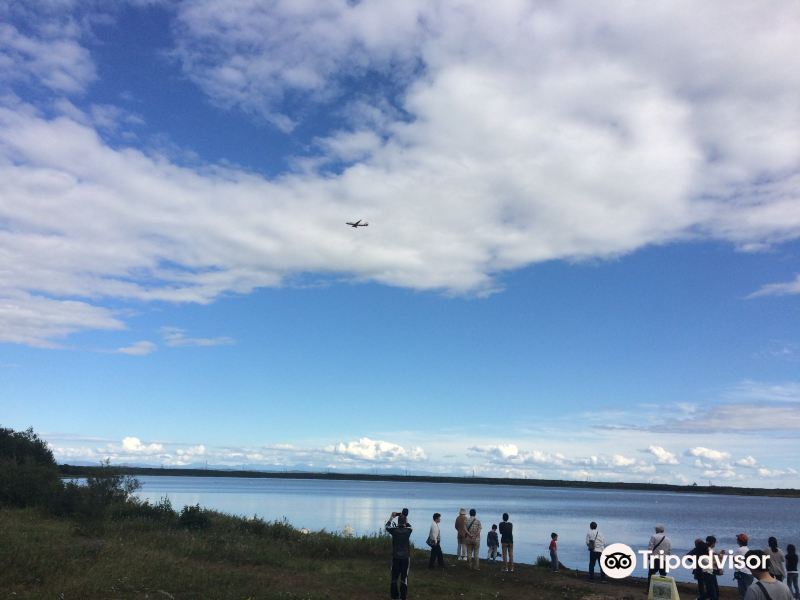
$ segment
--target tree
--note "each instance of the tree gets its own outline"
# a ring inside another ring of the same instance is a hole
[[[0,504],[19,506],[44,505],[50,503],[61,489],[61,482],[53,454],[46,442],[39,437],[31,428],[19,432],[9,428],[0,428]]]

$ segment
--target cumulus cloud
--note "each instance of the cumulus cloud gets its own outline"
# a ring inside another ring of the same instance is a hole
[[[766,478],[778,478],[790,476],[793,477],[798,475],[798,471],[794,468],[780,469],[771,469],[762,467],[757,470],[759,476]]]
[[[564,465],[567,463],[566,457],[560,454],[553,454],[544,452],[537,449],[529,450],[521,450],[514,444],[501,444],[499,445],[486,445],[469,447],[468,451],[474,455],[484,456],[492,462],[499,464],[528,465],[548,466],[552,467]]]
[[[328,452],[357,460],[370,461],[421,461],[427,458],[423,449],[417,446],[408,448],[387,441],[373,440],[367,437],[363,437],[357,440],[348,442],[341,442],[327,448]]]
[[[177,6],[174,56],[185,73],[218,105],[259,115],[287,132],[311,106],[336,107],[346,116],[366,102],[377,114],[351,122],[344,116],[314,143],[320,152],[306,170],[268,177],[233,168],[180,166],[163,156],[105,142],[100,134],[124,116],[108,108],[52,118],[35,106],[13,102],[0,107],[0,219],[6,225],[0,235],[0,304],[14,303],[30,316],[17,327],[0,327],[1,341],[46,346],[76,330],[120,328],[120,320],[99,305],[106,301],[211,302],[221,295],[286,284],[300,274],[330,275],[416,289],[478,295],[498,290],[501,273],[543,261],[616,257],[650,245],[689,238],[722,239],[748,251],[800,236],[800,69],[800,5],[783,2],[704,3],[674,2],[636,12],[614,2],[489,5],[485,3],[419,2],[300,3],[276,1],[268,5],[204,0]],[[39,67],[42,51],[15,27],[4,26],[5,70],[33,74],[55,90],[78,91],[95,76],[85,52],[68,44],[54,66]],[[362,77],[379,82],[375,97],[350,97]],[[345,230],[343,220],[364,215],[373,223],[366,231]],[[47,304],[66,322],[51,327],[36,307]],[[313,166],[332,161],[343,165],[333,172]]]
[[[752,456],[747,456],[739,459],[734,463],[738,466],[749,468],[757,468],[758,464],[757,460]]]
[[[731,456],[729,452],[716,450],[699,446],[697,447],[691,448],[686,451],[687,456],[695,457],[707,460],[713,462],[721,462],[729,460]]]
[[[727,480],[742,479],[741,475],[736,473],[736,471],[730,468],[726,468],[724,469],[710,469],[706,470],[702,473],[703,477],[711,479],[720,479]]]
[[[116,350],[117,353],[139,356],[147,355],[155,351],[157,347],[153,342],[147,341],[138,341],[128,346],[122,347]]]
[[[678,459],[676,455],[664,449],[663,447],[651,445],[644,451],[652,455],[656,458],[656,464],[671,465],[675,465],[679,463]]]
[[[163,452],[164,448],[162,444],[157,443],[143,444],[139,438],[130,436],[124,438],[122,441],[122,449],[127,452],[139,454],[158,454]]]
[[[579,478],[584,471],[580,467],[591,467],[593,477],[601,473],[611,477],[616,477],[623,473],[647,474],[656,471],[654,466],[621,454],[614,454],[610,456],[591,455],[587,456],[566,456],[560,453],[549,453],[536,449],[530,450],[520,449],[516,444],[502,444],[500,445],[484,445],[468,447],[468,451],[472,457],[480,457],[486,459],[489,464],[506,466],[516,468],[530,467],[556,471],[560,474]]]

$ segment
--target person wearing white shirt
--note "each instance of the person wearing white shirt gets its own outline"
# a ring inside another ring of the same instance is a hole
[[[599,569],[601,580],[605,581],[605,576],[600,563],[600,558],[605,546],[605,540],[603,536],[597,528],[597,522],[590,522],[590,529],[586,536],[586,545],[589,552],[589,579],[594,580],[594,568],[596,563]]]
[[[428,567],[429,569],[433,569],[436,562],[438,562],[438,566],[444,568],[444,563],[443,556],[440,544],[441,540],[441,534],[439,524],[441,517],[441,513],[434,513],[433,518],[428,537],[427,542],[431,549]]]
[[[744,600],[747,591],[754,580],[753,576],[749,571],[745,565],[740,568],[736,568],[734,572],[734,578],[737,582],[740,599]],[[749,539],[748,535],[744,533],[740,533],[736,537],[738,548],[734,551],[733,556],[745,556],[749,550],[748,545]]]

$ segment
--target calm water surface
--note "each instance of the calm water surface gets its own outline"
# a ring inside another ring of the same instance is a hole
[[[735,535],[743,530],[750,535],[750,547],[765,548],[768,536],[775,535],[784,550],[787,543],[800,544],[800,499],[682,494],[666,492],[597,490],[441,483],[303,480],[236,478],[147,476],[138,478],[142,485],[139,496],[155,502],[166,495],[176,508],[195,504],[229,513],[273,520],[285,518],[298,528],[341,530],[350,524],[358,535],[381,530],[390,513],[408,506],[414,531],[412,539],[416,546],[424,549],[432,513],[442,512],[442,546],[445,553],[456,553],[456,536],[453,524],[459,508],[475,508],[483,525],[481,555],[486,557],[485,534],[494,522],[499,524],[503,512],[508,512],[514,525],[515,555],[516,562],[533,563],[538,555],[546,555],[551,531],[559,534],[559,558],[566,566],[587,569],[587,552],[584,542],[589,522],[595,520],[608,543],[623,542],[638,550],[646,547],[655,524],[663,522],[673,545],[673,554],[684,554],[691,549],[695,538],[716,535],[719,549],[735,548]],[[734,585],[731,572],[727,572],[719,579],[722,585]],[[678,579],[692,580],[688,571],[673,572]],[[641,575],[645,572],[640,568],[634,575]]]

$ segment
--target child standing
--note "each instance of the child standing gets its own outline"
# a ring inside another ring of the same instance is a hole
[[[499,540],[497,530],[497,525],[493,524],[490,532],[487,533],[487,537],[488,557],[494,561],[498,557]]]
[[[551,571],[556,572],[558,571],[559,564],[557,552],[557,544],[558,534],[554,532],[551,535],[551,540],[549,545],[549,549],[551,561]]]

